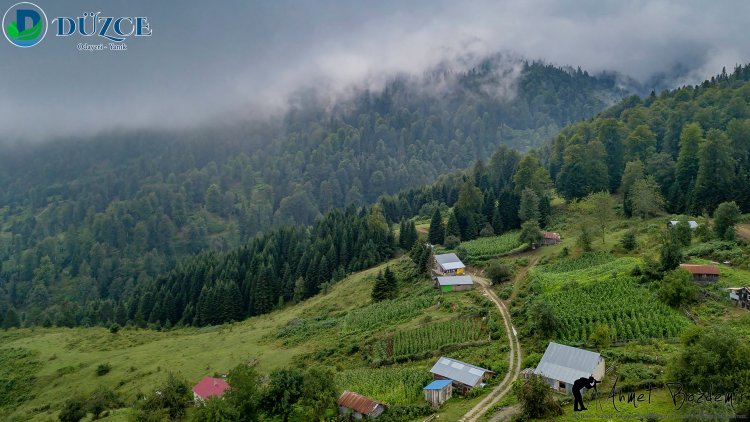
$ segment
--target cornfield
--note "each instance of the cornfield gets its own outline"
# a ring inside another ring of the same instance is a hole
[[[464,318],[434,323],[413,329],[398,332],[393,335],[378,341],[373,346],[373,354],[381,359],[414,355],[437,350],[446,345],[476,341],[486,336],[485,324],[481,318]]]
[[[630,340],[634,339],[676,337],[686,325],[688,321],[675,311],[657,300],[648,289],[637,286],[633,280],[632,279],[612,280],[579,287],[561,292],[543,294],[541,300],[549,305],[559,322],[558,336],[562,341],[585,342],[597,324],[604,324],[613,329],[617,340]]]
[[[606,254],[587,254],[578,258],[562,260],[531,269],[529,273],[533,280],[538,281],[544,291],[554,291],[571,282],[575,282],[581,285],[591,284],[595,282],[622,278],[627,277],[631,270],[641,262],[637,259],[630,257],[617,258]]]
[[[389,301],[385,301],[370,305],[350,312],[345,318],[342,333],[346,334],[359,331],[371,330],[383,326],[395,324],[412,318],[420,314],[422,310],[434,304],[436,299],[435,294],[427,294],[427,295],[414,298],[407,300]]]
[[[504,254],[522,246],[523,244],[519,239],[520,233],[516,231],[503,234],[499,236],[481,238],[461,243],[461,246],[468,252],[468,261],[479,261],[484,260]]]
[[[392,405],[405,405],[423,402],[422,388],[431,380],[431,374],[427,369],[413,368],[381,368],[379,369],[357,369],[341,371],[336,374],[336,382],[339,389],[353,391],[384,403]]]

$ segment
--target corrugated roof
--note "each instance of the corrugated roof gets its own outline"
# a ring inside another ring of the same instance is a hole
[[[440,390],[449,385],[453,382],[449,379],[447,380],[436,380],[432,382],[422,389],[425,390]]]
[[[587,378],[592,375],[600,359],[600,354],[595,352],[572,347],[551,342],[548,346],[542,358],[534,371],[535,374],[572,384],[578,379],[583,377]]]
[[[484,374],[492,371],[453,359],[445,357],[440,357],[430,371],[431,373],[474,387],[479,384]]]
[[[461,268],[465,268],[465,266],[455,253],[445,254],[435,255],[434,260],[445,270],[451,270]]]
[[[543,238],[547,239],[556,240],[560,240],[561,238],[559,233],[555,232],[550,232],[547,231],[543,232]]]
[[[462,276],[438,276],[437,281],[440,286],[459,285],[473,285],[473,281],[471,277],[467,275]]]
[[[380,403],[377,402],[367,397],[361,395],[357,393],[345,390],[339,398],[338,401],[338,405],[349,408],[361,414],[368,415],[374,411]]]
[[[685,264],[680,264],[680,267],[693,274],[702,275],[700,274],[715,275],[720,275],[720,271],[719,271],[718,267],[713,266],[709,265]]]

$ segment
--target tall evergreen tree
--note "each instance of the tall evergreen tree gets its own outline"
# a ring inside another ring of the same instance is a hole
[[[452,236],[459,238],[461,237],[461,232],[457,217],[455,211],[450,213],[446,227],[445,237]]]
[[[717,129],[712,129],[707,132],[706,139],[700,149],[700,158],[693,199],[692,209],[696,210],[705,209],[711,213],[721,203],[731,199],[735,177],[731,145],[726,135]]]
[[[430,244],[442,244],[444,240],[445,236],[445,229],[442,220],[442,216],[439,209],[436,208],[432,216],[429,228],[428,236],[428,240]]]

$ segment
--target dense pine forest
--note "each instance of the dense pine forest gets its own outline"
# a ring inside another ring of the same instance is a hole
[[[101,321],[86,310],[103,300],[110,305],[133,301],[136,289],[144,289],[186,257],[206,250],[226,252],[252,240],[258,234],[286,224],[310,224],[330,210],[370,205],[382,194],[394,193],[404,188],[430,183],[439,175],[470,166],[475,159],[490,155],[499,144],[521,151],[538,146],[566,125],[592,115],[624,95],[615,75],[592,76],[578,69],[563,69],[539,63],[505,62],[503,58],[492,58],[464,73],[439,68],[419,78],[398,77],[380,92],[364,92],[330,109],[312,93],[301,94],[282,121],[179,132],[159,131],[113,132],[88,139],[63,140],[37,145],[4,146],[0,166],[0,314],[17,309],[22,323],[70,325]],[[346,272],[360,266],[332,264],[329,258],[330,272],[340,266]],[[294,268],[295,276],[308,274],[308,268]],[[243,314],[256,313],[243,303]],[[270,265],[281,279],[283,270]],[[375,252],[379,258],[388,253],[385,249]],[[393,211],[383,210],[393,222]]]
[[[750,113],[748,107],[750,68],[738,67],[730,74],[724,72],[701,85],[684,87],[643,98],[631,97],[594,117],[566,128],[549,143],[525,155],[503,144],[485,161],[477,161],[471,169],[439,178],[434,184],[384,196],[372,207],[362,206],[373,197],[330,204],[331,209],[308,229],[304,225],[269,230],[238,249],[229,246],[251,239],[252,231],[226,240],[227,225],[239,224],[238,233],[248,228],[241,215],[227,215],[227,209],[244,209],[233,201],[246,201],[242,191],[252,186],[251,199],[258,192],[261,176],[241,164],[251,156],[230,157],[235,177],[222,182],[223,171],[214,163],[187,173],[206,176],[201,189],[185,194],[202,176],[182,185],[176,193],[167,188],[180,178],[154,176],[163,191],[137,192],[133,200],[115,201],[98,213],[93,205],[81,210],[64,198],[77,183],[57,187],[55,204],[33,202],[38,191],[29,190],[26,202],[12,201],[3,210],[5,219],[2,312],[6,324],[97,324],[210,325],[268,312],[276,306],[310,297],[350,272],[365,268],[391,257],[398,246],[407,250],[414,241],[410,225],[401,221],[417,215],[439,221],[448,220],[433,243],[457,242],[519,228],[522,222],[533,222],[532,232],[545,225],[554,192],[571,201],[599,191],[622,192],[624,213],[644,217],[665,211],[711,214],[720,203],[735,200],[743,212],[750,210]],[[209,241],[223,243],[213,251],[182,260],[175,270],[169,271],[181,255],[206,249]],[[400,222],[410,237],[397,241],[391,227]],[[342,133],[341,127],[321,140],[322,146]],[[383,151],[383,159],[401,155]],[[305,195],[325,197],[311,189]],[[444,170],[460,167],[443,162]],[[198,215],[204,220],[195,228],[193,224]],[[175,223],[174,216],[182,215],[182,224]],[[292,201],[294,212],[304,208]],[[116,185],[126,193],[128,184]],[[483,157],[483,150],[470,155]],[[50,199],[49,190],[40,196]],[[103,200],[104,192],[93,196]],[[346,203],[346,210],[334,209]],[[146,170],[145,160],[137,161]]]

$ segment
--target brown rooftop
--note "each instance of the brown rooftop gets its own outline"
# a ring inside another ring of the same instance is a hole
[[[338,405],[346,407],[365,415],[369,414],[375,410],[380,403],[377,402],[371,399],[351,391],[344,391],[338,400]]]
[[[680,264],[681,268],[695,275],[720,275],[719,268],[711,265],[684,264]]]

